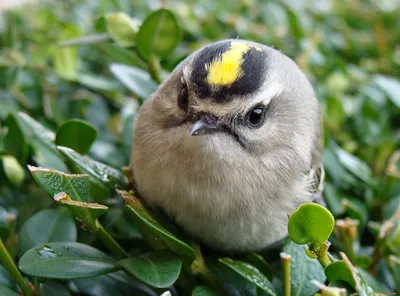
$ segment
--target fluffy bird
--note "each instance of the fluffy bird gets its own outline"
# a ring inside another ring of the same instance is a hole
[[[287,234],[288,217],[300,204],[313,201],[322,192],[321,177],[323,170],[321,162],[322,138],[320,106],[312,87],[307,78],[292,60],[280,52],[268,46],[244,40],[235,39],[220,41],[199,49],[179,64],[152,96],[140,109],[135,120],[131,162],[135,187],[146,204],[161,208],[190,235],[209,247],[227,251],[254,251],[266,248],[282,240]]]

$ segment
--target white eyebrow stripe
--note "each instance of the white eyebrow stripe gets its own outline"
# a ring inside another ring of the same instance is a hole
[[[262,85],[263,91],[257,94],[257,98],[252,101],[251,103],[246,106],[245,110],[249,110],[251,109],[258,104],[262,104],[266,107],[271,101],[271,100],[277,97],[283,92],[284,88],[282,84],[276,82],[266,85]]]

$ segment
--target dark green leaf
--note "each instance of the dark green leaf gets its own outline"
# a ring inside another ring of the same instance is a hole
[[[46,280],[46,281],[40,284],[40,295],[43,296],[70,296],[71,294],[68,290],[60,281],[54,280]]]
[[[87,154],[91,146],[96,139],[97,135],[97,131],[93,126],[86,122],[81,120],[75,119],[71,119],[63,124],[59,129],[57,133],[55,143],[58,145],[68,147],[76,151],[81,154]]]
[[[19,262],[19,266],[22,272],[32,276],[63,279],[71,279],[88,277],[102,275],[115,271],[120,268],[115,260],[102,252],[90,246],[79,243],[71,242],[57,242],[51,243],[31,249],[23,255]]]
[[[16,290],[16,286],[14,281],[13,279],[6,269],[1,265],[0,266],[0,284],[3,285],[7,286],[15,290]],[[1,292],[0,295],[2,295]]]
[[[66,213],[57,210],[47,209],[48,210],[43,210],[32,217],[27,221],[26,221],[19,234],[19,252],[20,256],[30,249],[37,246],[52,242],[71,241],[76,241],[77,237],[77,231],[75,223],[71,217],[71,216]]]
[[[55,139],[55,134],[36,121],[28,115],[24,113],[18,113],[18,122],[19,122],[25,137],[25,139],[33,148],[35,153],[34,158],[37,164],[43,167],[59,170],[63,172],[68,172],[68,169],[65,164],[62,156],[57,150],[56,146],[53,142]]]
[[[149,296],[158,296],[158,294],[153,291],[147,286],[141,282],[132,278],[122,271],[117,271],[119,272],[110,273],[106,275],[89,278],[81,279],[77,279],[73,281],[80,291],[86,294],[91,295],[103,295],[124,296],[128,295]]]
[[[141,255],[135,258],[130,258],[124,259],[118,262],[127,271],[143,282],[155,288],[166,288],[172,286],[180,274],[182,263],[179,257],[172,252],[165,250],[161,250],[159,251],[155,251]]]
[[[171,11],[166,9],[161,9],[152,13],[145,19],[138,32],[136,38],[136,47],[141,56],[148,59],[153,55],[160,57],[166,57],[172,53],[181,40],[182,36],[182,31],[177,19]]]
[[[128,212],[134,223],[136,224],[146,240],[152,243],[154,248],[166,248],[180,255],[182,259],[185,263],[190,265],[195,260],[196,256],[194,249],[184,242],[180,240],[167,230],[152,217],[137,198],[124,191],[117,191],[124,198]]]
[[[208,286],[200,285],[202,286],[197,286],[193,291],[192,296],[216,296],[220,295],[217,291],[212,288]]]
[[[20,296],[19,292],[18,294],[15,290],[13,290],[9,287],[5,285],[0,283],[0,295],[5,296]]]
[[[118,170],[104,164],[96,161],[86,156],[83,156],[68,148],[64,147],[58,147],[58,150],[67,158],[67,162],[71,169],[74,173],[87,174],[89,178],[89,183],[91,195],[97,198],[99,194],[105,197],[109,197],[116,186],[120,187],[124,187],[126,186],[123,174]]]
[[[331,213],[324,207],[314,203],[308,203],[302,205],[289,216],[288,229],[289,235],[293,242],[300,244],[314,243],[321,244],[325,242],[329,237],[334,227],[334,219]]]
[[[304,246],[298,245],[287,239],[284,246],[283,251],[291,256],[291,295],[297,295],[295,296],[306,295],[313,295],[318,289],[315,285],[311,283],[311,280],[316,280],[320,282],[325,282],[325,277],[323,269],[318,261],[314,259],[309,258],[306,254],[304,250],[307,246],[303,245]]]
[[[277,295],[273,286],[266,276],[263,275],[258,269],[251,265],[245,262],[228,258],[222,258],[218,260],[226,265],[255,285],[267,293],[267,295],[275,296]]]
[[[10,113],[7,118],[6,122],[7,128],[8,126],[8,131],[4,139],[4,147],[8,153],[14,156],[21,164],[25,164],[28,154],[28,147],[25,141],[25,138],[17,120],[14,115]]]

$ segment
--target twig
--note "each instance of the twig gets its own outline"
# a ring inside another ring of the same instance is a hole
[[[280,253],[280,256],[283,267],[283,288],[284,296],[290,296],[291,294],[291,272],[290,268],[291,262],[291,256],[288,254],[284,253]]]
[[[8,252],[2,240],[0,238],[0,258],[4,265],[6,269],[15,280],[23,292],[25,296],[33,296],[33,292],[29,287],[25,281],[23,277],[19,271],[15,263]]]

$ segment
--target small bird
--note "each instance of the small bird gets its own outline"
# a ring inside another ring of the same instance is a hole
[[[320,157],[323,151],[320,106],[313,89],[305,75],[291,59],[273,48],[253,42],[237,39],[227,39],[202,47],[182,61],[149,99],[141,107],[135,120],[131,160],[134,184],[144,202],[148,205],[161,208],[191,236],[211,248],[233,252],[256,251],[264,249],[282,240],[287,234],[288,216],[302,203],[314,201],[322,189],[321,180],[323,169]]]

